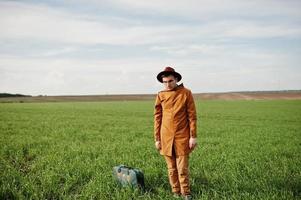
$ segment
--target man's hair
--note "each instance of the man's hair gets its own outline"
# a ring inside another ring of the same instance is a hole
[[[173,76],[177,81],[177,77],[173,75],[175,74],[171,73],[165,72],[167,73],[165,73],[160,77],[162,78],[170,76]]]

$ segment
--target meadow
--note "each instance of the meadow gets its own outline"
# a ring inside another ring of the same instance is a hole
[[[159,154],[154,148],[153,133],[153,101],[116,101],[112,102],[79,102],[47,103],[0,103],[0,199],[118,199],[122,200],[133,199],[173,199],[170,191],[164,159]],[[211,100],[209,101],[196,101],[198,116],[198,148],[190,155],[190,176],[192,192],[195,199],[301,199],[301,100],[237,100],[233,101]],[[119,188],[112,176],[112,168],[120,163],[141,169],[145,175],[146,191]]]

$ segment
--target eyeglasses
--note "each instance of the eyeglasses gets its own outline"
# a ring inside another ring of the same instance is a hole
[[[171,83],[176,80],[169,80],[167,81],[163,81],[164,84]]]

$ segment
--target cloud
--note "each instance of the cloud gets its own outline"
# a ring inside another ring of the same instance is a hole
[[[156,15],[160,14],[166,16],[175,16],[188,17],[193,19],[204,20],[210,19],[218,17],[244,16],[245,17],[249,16],[254,17],[254,13],[256,13],[256,17],[264,17],[268,16],[279,17],[287,16],[292,17],[300,17],[299,9],[301,4],[298,0],[285,1],[271,0],[260,0],[250,1],[230,0],[223,1],[215,0],[189,0],[185,1],[179,0],[167,0],[163,1],[157,0],[150,1],[130,0],[117,0],[113,1],[106,1],[119,9],[129,10],[135,13],[147,13],[152,15]],[[98,1],[92,1],[91,4],[102,5]]]
[[[263,23],[248,22],[244,21],[246,22],[241,22],[238,24],[234,24],[230,26],[232,27],[227,28],[225,32],[223,34],[224,37],[241,38],[265,38],[284,37],[290,38],[292,37],[296,37],[300,38],[301,36],[301,27],[297,27],[285,25],[274,25]]]
[[[47,56],[45,57],[51,56],[55,56],[63,54],[68,53],[76,52],[77,50],[77,48],[73,47],[64,47],[60,49],[50,50],[39,55],[42,56]]]
[[[141,59],[103,60],[62,59],[34,58],[30,58],[6,56],[0,56],[0,91],[12,91],[18,93],[28,91],[24,93],[35,95],[43,94],[52,95],[77,94],[112,94],[141,93],[155,93],[157,89],[161,89],[160,85],[156,82],[155,75],[161,68],[161,62]]]
[[[42,5],[36,5],[20,3],[12,3],[2,2],[0,5],[0,23],[2,30],[0,33],[0,39],[17,39],[38,40],[68,44],[94,45],[99,44],[122,45],[130,45],[137,44],[137,45],[174,42],[183,41],[184,43],[200,37],[205,37],[214,39],[242,37],[250,38],[283,37],[300,37],[301,33],[301,28],[292,26],[287,24],[271,24],[249,20],[243,20],[231,19],[226,21],[222,20],[214,20],[209,23],[189,24],[171,24],[159,25],[153,24],[145,25],[135,23],[135,19],[128,19],[124,26],[120,26],[119,18],[112,20],[102,20],[98,18],[92,19],[83,14],[79,15],[74,12]],[[202,13],[199,9],[205,9],[201,6],[191,6],[199,1],[192,1],[192,4],[185,4],[181,1],[176,1],[171,5],[165,1],[154,3],[147,3],[139,1],[135,3],[130,3],[133,1],[121,1],[119,6],[123,4],[132,6],[131,9],[148,7],[159,10],[164,8],[171,9],[181,6],[189,17],[189,9],[195,10]],[[216,7],[212,3],[206,2],[205,7],[212,9]],[[216,9],[225,8],[218,5]]]
[[[155,51],[164,52],[171,55],[182,56],[188,56],[194,54],[199,54],[208,55],[213,54],[215,55],[223,51],[225,51],[225,46],[221,45],[216,45],[200,44],[194,44],[186,45],[182,44],[184,45],[180,45],[162,46],[154,46],[150,47],[151,52],[152,51]]]
[[[56,42],[87,45],[104,44],[118,45],[133,44],[148,44],[156,42],[170,41],[172,40],[171,33],[176,32],[181,28],[176,26],[160,27],[138,25],[132,25],[121,27],[110,22],[113,21],[95,21],[85,19],[85,16],[78,16],[77,14],[60,10],[45,6],[39,5],[28,5],[21,3],[0,3],[0,24],[3,29],[0,33],[0,39],[19,39],[40,40]]]
[[[78,94],[131,93],[154,93],[162,88],[155,78],[156,74],[166,66],[172,66],[182,73],[184,83],[195,92],[220,91],[226,90],[267,89],[296,88],[300,87],[300,44],[301,37],[299,1],[235,1],[203,1],[191,0],[157,1],[119,0],[89,1],[75,0],[74,4],[67,1],[60,1],[54,4],[50,1],[38,2],[4,1],[0,2],[0,91],[35,94]]]
[[[163,88],[155,79],[156,74],[162,70],[166,65],[170,65],[174,67],[182,74],[184,84],[195,92],[214,92],[240,90],[285,89],[297,89],[301,86],[299,81],[301,77],[298,73],[290,73],[297,70],[292,67],[286,67],[288,58],[279,58],[275,60],[275,55],[268,55],[264,56],[260,59],[254,55],[245,54],[250,58],[245,62],[240,62],[246,59],[244,56],[237,60],[233,60],[233,58],[214,58],[219,60],[219,63],[212,59],[208,60],[190,60],[178,58],[168,59],[163,60],[159,59],[145,59],[93,60],[61,59],[52,60],[45,58],[38,59],[34,58],[0,58],[0,91],[6,91],[36,95],[42,94],[53,95],[97,94],[115,94],[138,93],[155,93]],[[247,63],[255,58],[258,65],[251,62]]]

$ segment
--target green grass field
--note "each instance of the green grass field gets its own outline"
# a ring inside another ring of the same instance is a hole
[[[0,199],[118,199],[122,200],[133,199],[172,199],[167,176],[165,161],[154,148],[153,137],[153,101],[137,101],[123,102],[46,103],[0,103]],[[198,117],[198,135],[199,147],[191,154],[190,161],[191,187],[195,199],[301,199],[301,101],[297,100],[263,101],[197,101]],[[146,191],[142,192],[137,190],[123,189],[117,186],[112,177],[112,166],[124,164],[142,169],[145,175]]]

